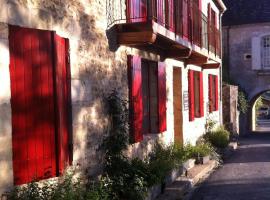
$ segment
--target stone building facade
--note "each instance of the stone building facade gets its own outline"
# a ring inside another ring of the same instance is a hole
[[[14,102],[14,85],[22,85],[27,88],[26,82],[30,79],[32,85],[43,83],[44,79],[25,74],[21,79],[13,79],[12,74],[15,66],[13,61],[25,63],[25,59],[31,57],[34,63],[36,58],[32,53],[26,57],[23,53],[19,54],[16,49],[29,35],[25,34],[24,30],[34,34],[52,34],[56,37],[67,38],[69,43],[68,57],[65,64],[70,66],[70,76],[66,77],[71,89],[69,106],[72,116],[70,129],[72,145],[72,149],[69,149],[72,159],[70,165],[79,167],[80,171],[94,177],[101,173],[102,154],[99,148],[109,123],[109,117],[106,113],[104,99],[113,89],[117,89],[124,99],[130,100],[130,87],[128,75],[129,67],[129,56],[138,56],[146,60],[154,62],[161,62],[165,64],[166,101],[163,113],[166,117],[164,133],[144,134],[140,140],[130,145],[129,152],[130,156],[145,157],[157,139],[167,144],[175,141],[175,102],[174,98],[175,94],[174,88],[177,84],[173,75],[179,68],[181,72],[178,77],[180,93],[180,98],[176,101],[181,101],[180,108],[181,142],[195,144],[196,140],[203,134],[207,118],[211,118],[220,123],[221,119],[222,104],[220,87],[221,77],[220,65],[221,61],[217,48],[211,51],[205,48],[198,46],[187,40],[179,39],[177,44],[175,34],[162,26],[156,25],[156,37],[166,37],[165,46],[181,46],[180,50],[176,48],[176,54],[172,51],[171,55],[165,55],[166,51],[154,50],[155,46],[149,46],[145,48],[130,44],[121,45],[117,37],[120,33],[108,27],[109,15],[108,1],[100,0],[55,0],[51,1],[35,0],[0,0],[0,91],[0,195],[16,184],[16,164],[14,160],[17,155],[16,145],[22,145],[14,136],[18,122],[13,115],[20,109]],[[202,84],[200,92],[204,96],[198,97],[198,87],[193,94],[194,98],[201,98],[200,110],[202,115],[189,119],[192,112],[189,105],[199,100],[191,100],[189,74],[191,70],[201,72]],[[208,0],[201,0],[201,11],[206,16],[209,5],[215,14],[216,28],[220,30],[220,14],[226,9],[221,0],[212,1]],[[215,93],[211,85],[211,95],[215,95],[215,108],[209,108],[209,99],[213,99],[209,95],[209,75],[216,77]],[[45,104],[33,105],[33,109],[48,105],[46,101],[39,101]],[[27,90],[22,89],[22,96],[27,96],[29,89]],[[58,53],[57,44],[53,43],[52,48]],[[46,40],[41,37],[37,40],[41,43]],[[24,118],[25,124],[33,123]],[[31,132],[27,131],[31,140]],[[39,141],[35,141],[36,149]],[[42,64],[37,64],[33,67],[38,67]],[[19,30],[16,34],[12,30]],[[15,51],[21,56],[16,56]],[[209,34],[209,38],[215,37]],[[23,45],[29,45],[26,41]],[[52,58],[60,56],[56,54]],[[24,171],[24,167],[18,168]],[[33,78],[37,78],[34,83]]]
[[[259,4],[257,1],[249,1],[248,4],[242,1],[231,1],[224,1],[228,9],[223,18],[223,46],[224,60],[223,72],[228,81],[238,85],[239,85],[241,89],[245,91],[248,97],[249,105],[249,110],[247,114],[241,115],[240,128],[240,134],[247,134],[251,132],[255,129],[255,111],[254,106],[255,102],[259,96],[270,89],[269,73],[267,52],[268,48],[268,39],[270,32],[269,24],[270,20],[268,13],[270,10],[268,3],[270,2],[262,0]],[[237,11],[241,8],[241,12]]]

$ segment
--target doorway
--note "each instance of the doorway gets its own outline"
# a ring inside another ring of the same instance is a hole
[[[174,139],[175,143],[183,145],[183,123],[182,104],[182,72],[181,68],[177,67],[174,67],[173,70],[173,97],[174,115]]]
[[[255,101],[252,107],[252,131],[259,132],[269,132],[270,130],[270,91],[266,91],[258,96]]]

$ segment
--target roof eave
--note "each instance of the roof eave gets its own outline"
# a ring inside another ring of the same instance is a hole
[[[215,1],[218,5],[220,8],[221,14],[223,14],[227,9],[227,8],[223,2],[222,0],[215,0]]]

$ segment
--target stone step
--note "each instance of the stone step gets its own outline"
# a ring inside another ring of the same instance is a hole
[[[195,185],[208,176],[211,171],[217,166],[217,162],[212,160],[208,163],[203,165],[197,165],[191,169],[187,172],[187,176],[181,176],[177,178],[175,182],[174,182],[170,185],[167,186],[163,194],[162,194],[155,200],[182,200],[187,193],[190,192],[194,185]]]

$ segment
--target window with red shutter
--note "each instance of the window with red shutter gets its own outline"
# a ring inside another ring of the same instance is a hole
[[[218,80],[218,76],[214,75],[209,75],[209,105],[209,112],[217,111],[219,106],[219,99],[218,86],[219,88]]]
[[[159,133],[159,125],[158,106],[158,70],[157,63],[155,62],[150,61],[146,60],[142,60],[142,74],[143,106],[143,134],[155,133]]]
[[[203,76],[203,72],[199,72],[199,88],[200,100],[199,102],[200,106],[199,106],[200,108],[199,117],[203,117],[204,115],[204,93],[203,89],[204,91]]]
[[[195,101],[194,103],[195,98],[194,93],[194,72],[191,70],[189,70],[188,75],[188,84],[189,100],[189,121],[193,121],[195,118],[195,111],[194,113],[195,107],[194,105]]]
[[[193,90],[194,96],[193,94],[194,102],[194,117],[199,118],[204,116],[204,106],[203,97],[204,99],[203,90],[203,72],[193,71]],[[191,97],[193,96],[191,95],[190,95]]]
[[[219,99],[218,86],[219,86],[218,81],[218,76],[215,76],[215,111],[218,111],[219,109]]]
[[[129,55],[128,58],[129,83],[129,89],[130,111],[130,137],[132,138],[133,142],[139,142],[143,140],[143,107],[142,86],[142,79],[141,62],[141,58],[138,56],[133,56]]]
[[[208,101],[209,105],[209,111],[210,113],[213,112],[213,102],[214,104],[213,97],[213,79],[212,75],[208,75],[208,86],[209,96],[208,94],[209,98],[209,103]]]
[[[53,32],[48,31],[31,29],[14,26],[9,26],[10,69],[11,89],[12,123],[12,139],[13,165],[14,183],[17,185],[31,182],[33,180],[39,180],[53,177],[59,174],[60,165],[57,161],[61,158],[57,149],[61,149],[62,156],[61,160],[64,164],[70,161],[65,155],[69,155],[68,142],[69,129],[67,125],[68,117],[68,113],[60,109],[59,106],[70,109],[70,95],[70,85],[66,79],[69,73],[66,57],[67,52],[66,49],[59,51],[53,47],[56,46],[51,42],[55,40]],[[62,73],[58,88],[56,88],[55,76],[58,71]],[[62,95],[55,97],[56,89]],[[60,138],[57,134],[58,130],[63,131]],[[55,57],[59,57],[57,66],[54,60]],[[61,116],[61,122],[57,119]],[[63,147],[59,148],[59,142]]]
[[[166,91],[166,64],[163,62],[159,62],[158,65],[158,94],[159,116],[159,132],[163,132],[167,130],[166,117],[167,116],[166,105],[167,92]]]

